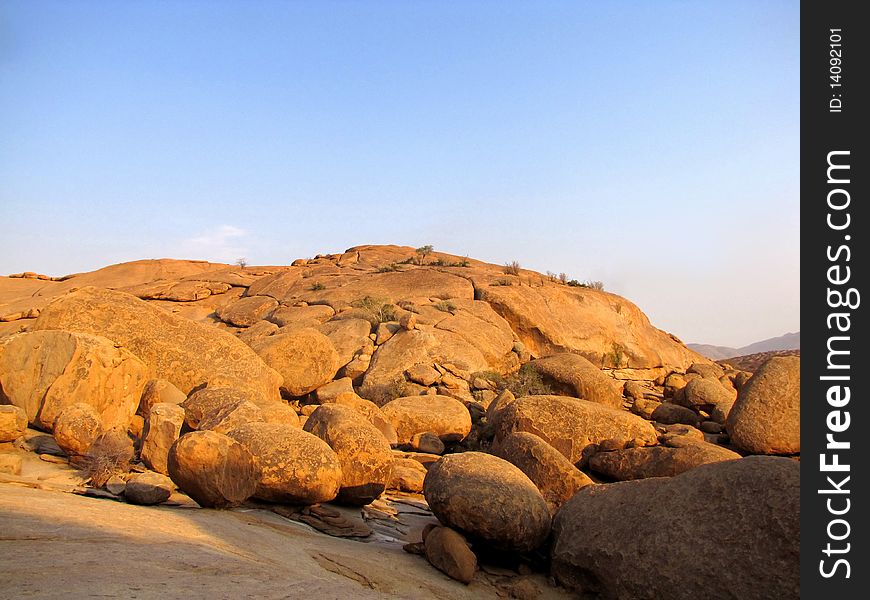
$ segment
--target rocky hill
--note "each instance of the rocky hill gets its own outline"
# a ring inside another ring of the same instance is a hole
[[[399,246],[361,246],[343,253],[296,260],[289,266],[245,267],[172,260],[139,261],[57,279],[26,273],[0,279],[0,515],[14,544],[36,546],[41,563],[64,565],[66,592],[87,590],[94,563],[113,573],[129,568],[115,537],[101,554],[87,523],[102,520],[165,578],[184,564],[185,581],[173,584],[175,591],[210,585],[217,596],[240,597],[265,588],[284,598],[306,588],[331,597],[409,597],[419,589],[436,598],[492,597],[557,598],[572,594],[685,599],[709,596],[711,581],[724,597],[797,598],[798,590],[800,403],[799,357],[772,357],[752,373],[703,358],[652,325],[638,307],[621,297],[517,268]],[[40,597],[56,597],[51,577],[36,580],[15,551],[4,553],[0,567],[14,586]],[[135,507],[99,508],[105,498],[156,507],[171,526],[140,530],[145,518]],[[97,573],[95,581],[122,596],[166,597],[162,586],[125,588]],[[186,520],[176,508],[245,509],[225,515],[200,510]],[[422,568],[404,553],[419,554],[452,580]],[[297,549],[294,560],[272,560],[286,543]],[[45,490],[89,498],[44,500]],[[189,550],[167,552],[175,535]],[[660,531],[680,533],[662,547]],[[233,570],[213,569],[217,557]],[[704,555],[704,570],[692,567]]]
[[[739,348],[692,343],[686,344],[689,348],[713,360],[720,360],[729,358],[774,351],[795,350],[800,350],[800,331],[767,339]]]

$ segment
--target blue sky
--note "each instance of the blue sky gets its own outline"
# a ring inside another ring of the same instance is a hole
[[[4,2],[0,7],[0,273],[32,270],[58,275],[140,258],[176,257],[275,265],[364,243],[433,244],[438,250],[595,280],[636,302],[656,325],[690,341],[738,346],[799,328],[799,8],[798,2],[419,2]]]

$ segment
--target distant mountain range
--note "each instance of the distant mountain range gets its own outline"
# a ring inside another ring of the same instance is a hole
[[[697,344],[691,343],[686,345],[691,349],[713,360],[720,360],[733,357],[780,350],[785,350],[800,349],[800,331],[780,336],[763,340],[740,348],[736,348],[704,344]]]

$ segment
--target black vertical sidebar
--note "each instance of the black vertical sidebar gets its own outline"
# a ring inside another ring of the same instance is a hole
[[[870,536],[866,528],[867,494],[858,490],[867,489],[870,479],[866,464],[870,437],[868,348],[867,313],[870,308],[870,292],[864,284],[870,266],[866,250],[870,227],[870,213],[867,209],[870,166],[867,118],[870,104],[865,85],[870,73],[867,56],[870,22],[859,16],[860,2],[818,1],[801,4],[801,330],[802,334],[801,361],[801,596],[837,600],[867,598]]]

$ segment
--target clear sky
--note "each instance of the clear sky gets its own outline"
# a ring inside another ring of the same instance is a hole
[[[0,9],[0,274],[29,270],[59,275],[141,258],[175,257],[275,265],[364,243],[433,244],[437,250],[605,282],[605,287],[638,303],[656,325],[688,341],[738,346],[799,329],[799,3],[766,1],[430,2],[264,2],[55,2],[2,0]]]

